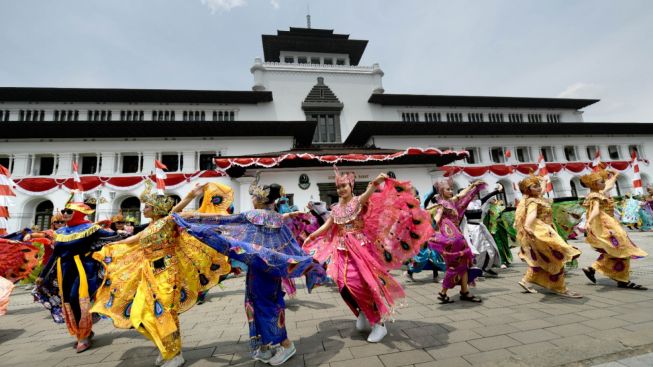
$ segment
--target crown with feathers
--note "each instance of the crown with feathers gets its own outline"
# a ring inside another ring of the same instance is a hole
[[[169,196],[163,195],[158,195],[153,189],[153,185],[150,180],[145,182],[146,188],[140,196],[140,200],[145,204],[152,206],[154,210],[154,214],[164,216],[168,214],[173,207],[174,203],[173,199]]]
[[[352,188],[354,187],[355,179],[355,174],[352,172],[346,172],[341,174],[337,166],[335,164],[333,167],[334,169],[336,186],[344,183],[349,184]]]

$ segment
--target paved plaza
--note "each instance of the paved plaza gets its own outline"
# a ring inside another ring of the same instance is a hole
[[[582,299],[567,299],[546,293],[524,294],[516,284],[526,269],[518,260],[511,269],[500,270],[500,278],[479,281],[474,292],[485,300],[481,305],[458,302],[441,306],[435,298],[439,285],[431,283],[431,272],[416,274],[414,283],[406,283],[407,297],[394,322],[387,325],[389,333],[382,343],[370,344],[365,341],[366,336],[355,331],[353,317],[333,288],[323,287],[308,295],[301,285],[296,298],[289,301],[286,320],[289,336],[296,343],[297,353],[285,366],[378,367],[414,366],[419,367],[442,366],[600,366],[604,367],[637,366],[653,366],[653,291],[618,290],[611,281],[600,277],[597,285],[591,285],[579,269],[572,270],[568,277],[570,288],[587,296]],[[115,329],[107,319],[95,326],[94,348],[80,354],[73,352],[73,341],[63,325],[55,325],[41,306],[31,302],[29,292],[17,288],[11,299],[8,315],[0,317],[0,366],[152,366],[158,353],[151,343],[135,331]],[[181,316],[184,353],[188,366],[263,366],[249,358],[248,335],[243,305],[244,277],[228,280],[210,292],[207,303],[195,307]],[[653,287],[653,257],[632,262],[633,281]],[[653,233],[632,233],[633,240],[651,254],[653,250]],[[589,265],[597,255],[584,242],[572,241],[584,252],[580,260],[582,266]]]

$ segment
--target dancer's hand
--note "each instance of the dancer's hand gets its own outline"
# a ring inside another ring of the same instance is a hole
[[[195,198],[199,196],[203,193],[205,188],[208,184],[208,183],[201,184],[197,183],[193,189],[188,193],[188,196],[192,198]]]
[[[388,177],[386,173],[381,173],[372,181],[375,185],[375,186],[385,181]]]

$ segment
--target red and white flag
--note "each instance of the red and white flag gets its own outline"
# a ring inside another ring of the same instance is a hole
[[[13,203],[10,197],[15,197],[15,194],[12,189],[16,185],[10,177],[10,173],[8,169],[2,165],[0,165],[0,235],[3,235],[7,233],[9,213],[8,208]]]
[[[597,148],[594,159],[593,160],[591,165],[593,173],[594,172],[596,172],[600,170],[601,160],[601,154],[599,149]]]
[[[163,180],[167,177],[164,171],[168,169],[165,165],[158,160],[155,160],[155,172],[156,182],[157,194],[160,195],[164,195],[165,185],[165,181]]]
[[[78,166],[77,162],[72,161],[73,171],[73,179],[75,183],[75,191],[73,197],[73,202],[82,202],[84,201],[83,196],[84,191],[78,171]]]
[[[634,150],[632,153],[632,160],[631,164],[633,168],[633,193],[637,195],[642,195],[643,193],[642,182],[638,163],[637,154]]]
[[[538,173],[537,175],[543,178],[546,184],[545,189],[545,193],[553,192],[553,188],[548,171],[546,167],[546,163],[543,154],[540,154],[538,161]]]
[[[504,153],[505,158],[510,158],[512,153],[511,154],[511,150],[510,149],[506,149]]]

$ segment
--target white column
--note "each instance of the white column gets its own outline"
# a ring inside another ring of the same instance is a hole
[[[266,89],[263,78],[263,74],[265,70],[263,63],[261,58],[256,58],[254,64],[250,70],[254,77],[254,85],[252,88],[253,91],[265,91]]]
[[[61,177],[67,177],[72,176],[73,172],[72,166],[73,158],[73,153],[58,153],[58,166],[55,175]]]
[[[12,176],[20,177],[29,175],[31,174],[30,169],[30,164],[29,154],[25,153],[15,153],[14,156],[13,169]]]
[[[143,161],[143,165],[141,173],[148,175],[154,173],[155,166],[154,165],[154,161],[156,158],[156,152],[144,152],[143,154],[142,152]]]
[[[181,154],[183,158],[183,166],[181,170],[182,172],[191,173],[192,173],[198,170],[197,163],[196,153],[193,151],[185,151],[181,153]]]
[[[117,173],[116,170],[117,169],[116,164],[116,153],[112,152],[101,152],[100,155],[102,164],[101,165],[100,175],[113,175]]]
[[[241,212],[253,209],[252,201],[248,193],[250,184],[254,181],[254,177],[247,177],[243,176],[234,180],[238,183],[238,189],[239,193],[238,197],[234,199],[234,204],[236,212]]]
[[[508,164],[517,164],[519,163],[516,156],[516,147],[514,146],[506,146],[508,147],[504,147],[504,155],[505,157],[505,152],[506,150],[510,150],[511,154],[509,158],[508,156],[505,163]]]
[[[478,163],[488,164],[492,164],[494,163],[492,159],[490,151],[491,147],[486,146],[483,146],[479,147],[479,155],[481,158],[481,162]]]
[[[558,145],[554,145],[556,146],[553,146],[554,154],[557,162],[566,162],[567,160],[565,156],[563,147]]]

